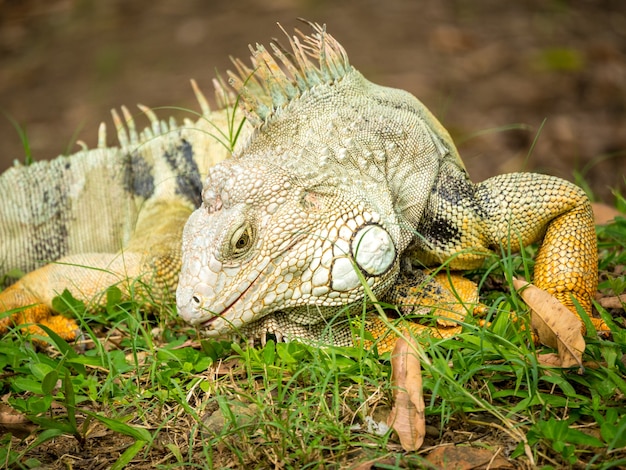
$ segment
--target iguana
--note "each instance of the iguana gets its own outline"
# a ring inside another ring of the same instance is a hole
[[[454,292],[458,283],[446,286],[445,276],[433,277],[424,268],[443,264],[455,271],[479,267],[486,256],[507,246],[516,251],[523,245],[543,240],[536,260],[535,282],[575,312],[574,298],[589,314],[597,282],[597,249],[590,204],[583,191],[569,182],[548,176],[525,173],[498,176],[476,185],[470,181],[449,134],[424,106],[409,93],[372,84],[350,65],[344,48],[319,25],[313,25],[313,34],[290,38],[290,51],[272,44],[273,56],[260,45],[253,49],[252,69],[236,60],[237,73],[230,73],[230,83],[247,118],[231,157],[214,136],[232,134],[234,108],[211,113],[200,94],[203,118],[180,128],[160,123],[149,109],[152,128],[138,136],[128,112],[124,113],[131,137],[116,117],[120,148],[100,148],[50,162],[11,169],[0,177],[0,188],[13,199],[0,209],[3,267],[31,271],[39,261],[59,261],[34,270],[0,294],[0,307],[11,312],[4,324],[46,323],[69,340],[76,335],[76,323],[52,314],[51,297],[68,288],[76,298],[97,303],[106,287],[118,283],[127,291],[149,284],[154,295],[173,291],[183,255],[176,297],[180,316],[213,337],[239,332],[252,337],[273,333],[279,338],[352,344],[348,316],[361,308],[366,295],[405,306],[435,306],[453,310],[437,323],[440,331],[453,331],[464,310]],[[388,328],[378,320],[369,321],[367,327],[376,339]],[[200,181],[209,169],[203,190]]]

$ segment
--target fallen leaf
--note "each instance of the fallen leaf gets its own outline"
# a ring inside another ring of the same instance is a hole
[[[426,458],[432,465],[438,469],[471,470],[488,469],[492,470],[501,469],[511,469],[515,468],[507,459],[487,449],[478,448],[466,446],[443,446],[437,448],[428,454]]]
[[[397,459],[393,457],[384,456],[379,458],[373,459],[358,463],[350,468],[350,470],[371,470],[374,468],[385,468],[382,466],[392,466],[397,465]],[[394,467],[397,468],[408,468],[403,466],[401,467]]]
[[[228,410],[219,408],[211,413],[207,413],[202,419],[203,425],[202,433],[203,437],[210,437],[221,434],[227,429],[231,427],[241,428],[254,422],[260,416],[259,408],[256,404],[243,402],[238,400],[231,400],[228,404]]]
[[[215,376],[227,376],[225,375],[240,377],[245,375],[245,371],[243,367],[242,363],[238,358],[224,360],[219,362],[215,371]]]
[[[11,407],[5,404],[0,404],[0,434],[7,431],[10,432],[17,437],[23,438],[27,436],[35,430],[38,427],[23,414],[15,410]]]
[[[387,422],[398,435],[403,449],[407,451],[413,451],[419,449],[423,442],[425,434],[425,409],[420,362],[415,352],[416,342],[414,338],[407,339],[400,337],[397,341],[391,356],[392,374],[392,384],[394,388],[394,403]]]
[[[620,309],[624,310],[626,303],[626,294],[622,294],[618,296],[604,297],[599,300],[600,305],[604,308],[609,309]]]
[[[545,353],[543,354],[538,354],[537,357],[539,363],[545,366],[556,367],[561,367],[562,363],[561,359],[559,355],[555,353]]]
[[[542,344],[552,348],[557,349],[560,360],[560,366],[565,368],[578,365],[580,374],[583,370],[582,357],[586,344],[581,332],[581,322],[579,318],[549,293],[521,279],[514,279],[513,284],[516,290],[520,291],[521,297],[531,309],[531,326]]]
[[[617,216],[622,215],[617,209],[611,206],[601,203],[592,203],[592,208],[594,216],[594,220],[595,224],[600,225],[605,225],[609,223]]]

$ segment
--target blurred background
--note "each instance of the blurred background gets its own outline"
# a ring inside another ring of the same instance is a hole
[[[188,79],[195,78],[207,95],[212,95],[211,77],[230,68],[229,55],[248,58],[248,43],[265,43],[282,35],[275,22],[279,22],[290,32],[295,26],[308,31],[296,18],[300,17],[327,24],[327,29],[347,49],[352,64],[375,83],[406,89],[422,100],[451,132],[475,182],[503,172],[526,170],[545,172],[576,181],[581,174],[598,200],[613,202],[612,189],[626,190],[626,9],[623,0],[518,0],[510,3],[497,0],[341,0],[181,0],[0,0],[0,171],[16,160],[24,161],[24,151],[17,127],[25,132],[35,161],[77,151],[76,139],[94,147],[100,121],[110,122],[110,109],[122,105],[175,106],[198,109]],[[157,113],[164,118],[174,112],[164,109]],[[109,143],[114,144],[111,129]]]

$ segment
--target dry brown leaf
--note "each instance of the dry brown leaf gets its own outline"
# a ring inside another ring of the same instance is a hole
[[[243,368],[241,360],[237,358],[233,358],[219,362],[215,371],[215,376],[223,376],[230,375],[239,377],[241,376],[245,376],[245,369]]]
[[[545,366],[556,367],[562,367],[562,361],[559,355],[555,353],[545,353],[543,354],[538,354],[537,357],[539,363]]]
[[[581,332],[581,320],[549,293],[521,279],[514,279],[513,284],[516,290],[520,291],[521,297],[531,309],[531,326],[536,333],[541,343],[552,348],[557,349],[560,360],[560,367],[571,367],[575,365],[579,366],[579,372],[583,372],[582,355],[586,345]]]
[[[22,438],[26,437],[38,427],[22,413],[15,410],[11,407],[5,404],[0,404],[0,435],[5,431],[10,432],[16,436]]]
[[[419,449],[423,442],[425,434],[425,409],[420,362],[415,352],[416,343],[414,338],[407,340],[401,337],[397,341],[391,356],[392,374],[392,385],[394,389],[394,403],[386,424],[395,430],[398,435],[403,449],[407,451],[413,451]]]
[[[385,456],[380,458],[372,459],[363,462],[359,462],[350,468],[350,470],[371,470],[376,467],[377,468],[384,466],[388,466],[390,467],[396,465],[397,467],[397,458]],[[403,466],[401,468],[408,468]]]
[[[611,206],[601,203],[592,203],[592,208],[594,216],[594,220],[595,224],[599,225],[603,225],[607,224],[613,220],[617,216],[622,215],[617,209]]]
[[[618,296],[604,297],[599,300],[600,305],[604,308],[609,309],[623,309],[626,304],[626,294],[622,294]]]
[[[499,469],[503,470],[515,468],[507,459],[487,449],[478,448],[466,446],[443,446],[435,449],[426,456],[426,459],[439,469],[471,470],[488,469],[494,470]]]

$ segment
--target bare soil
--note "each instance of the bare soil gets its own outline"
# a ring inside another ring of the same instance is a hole
[[[287,31],[304,26],[295,19],[300,17],[327,24],[329,30],[346,48],[353,64],[374,82],[409,90],[429,106],[453,134],[472,177],[478,181],[502,172],[532,170],[574,179],[574,171],[580,172],[599,198],[611,203],[611,188],[625,188],[626,154],[626,12],[620,0],[559,1],[523,0],[515,2],[451,0],[325,1],[303,0],[226,0],[173,2],[165,0],[0,0],[0,109],[26,131],[35,160],[77,151],[76,139],[95,146],[98,123],[109,120],[109,109],[122,105],[179,106],[197,109],[188,80],[195,77],[209,95],[215,70],[223,72],[230,66],[229,55],[246,58],[248,44],[265,43],[282,35],[275,22],[280,22]],[[25,157],[18,134],[7,117],[0,115],[0,170]],[[173,113],[162,110],[162,117]]]

